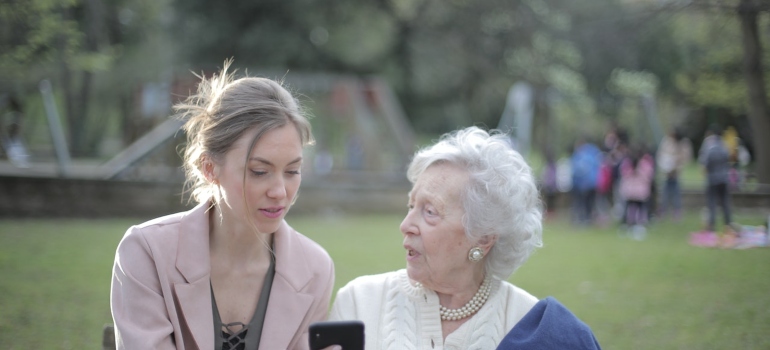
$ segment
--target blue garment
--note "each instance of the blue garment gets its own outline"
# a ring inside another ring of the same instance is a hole
[[[601,350],[601,349],[589,326],[580,320],[570,311],[553,297],[548,297],[539,301],[513,328],[504,338],[495,350],[503,350],[523,349],[532,350],[561,350],[565,349],[576,350]]]
[[[599,173],[602,160],[602,155],[601,151],[596,145],[589,143],[584,143],[576,148],[572,155],[571,159],[573,188],[582,192],[594,190],[597,188]]]

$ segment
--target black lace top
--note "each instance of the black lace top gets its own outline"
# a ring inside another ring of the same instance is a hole
[[[241,322],[236,322],[225,324],[222,323],[214,295],[213,287],[211,287],[212,303],[214,319],[215,350],[258,350],[271,287],[275,272],[274,266],[275,264],[274,257],[271,257],[270,265],[266,274],[255,312],[249,324],[244,324]]]

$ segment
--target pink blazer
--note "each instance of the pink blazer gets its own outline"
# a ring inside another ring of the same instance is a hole
[[[192,210],[163,217],[129,228],[118,246],[113,271],[111,294],[111,306],[118,349],[195,349],[206,350],[214,348],[213,316],[210,287],[209,222],[206,210],[208,203],[203,203]],[[308,349],[308,327],[310,323],[326,319],[334,282],[334,267],[331,258],[321,246],[294,230],[284,221],[274,236],[274,248],[276,256],[275,273],[268,304],[259,349]]]

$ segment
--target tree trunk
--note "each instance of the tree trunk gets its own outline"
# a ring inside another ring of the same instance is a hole
[[[414,90],[412,84],[413,73],[412,54],[411,50],[409,46],[412,38],[412,28],[410,23],[400,22],[399,33],[397,37],[398,42],[396,44],[394,50],[394,55],[401,69],[401,78],[402,82],[400,99],[404,107],[408,110],[412,108],[415,98]]]
[[[89,130],[87,123],[88,111],[93,75],[90,71],[86,70],[82,72],[82,79],[80,83],[80,90],[77,96],[74,110],[76,114],[71,117],[70,131],[73,156],[90,156],[88,148],[88,138],[94,136],[89,134]]]
[[[554,135],[551,125],[551,111],[549,102],[549,92],[548,87],[539,86],[535,86],[533,102],[534,106],[534,111],[532,127],[532,137],[533,143],[531,151],[536,149],[540,151],[541,156],[546,157],[548,154],[553,152],[553,140],[550,136]]]
[[[67,59],[64,55],[64,50],[61,50],[60,65],[61,72],[60,81],[61,92],[63,96],[64,108],[64,112],[66,123],[65,132],[67,136],[67,142],[71,153],[74,146],[74,139],[75,135],[72,134],[75,116],[77,115],[74,90],[73,73],[68,64]]]
[[[104,137],[104,133],[100,131],[99,125],[102,121],[93,120],[93,118],[89,118],[89,112],[94,79],[93,67],[86,67],[82,73],[82,79],[75,109],[77,114],[73,119],[73,130],[71,130],[73,150],[73,154],[80,156],[93,156],[96,151],[93,146],[98,143]],[[87,23],[85,35],[85,47],[88,52],[98,52],[103,40],[104,16],[103,4],[101,0],[89,0],[82,3],[85,7],[85,19]]]
[[[83,96],[85,90],[90,90],[90,77],[84,74],[80,91],[76,93],[76,87],[77,83],[74,75],[76,73],[71,65],[71,57],[66,53],[72,48],[68,46],[66,38],[62,37],[59,40],[59,46],[61,77],[61,85],[64,98],[65,110],[67,124],[66,129],[68,138],[69,148],[71,155],[77,157],[82,156],[84,140],[84,128],[85,124],[84,119],[84,103],[86,102]],[[73,17],[72,11],[68,7],[63,10],[63,17],[69,20]]]
[[[738,12],[741,24],[744,54],[744,73],[749,95],[748,117],[751,124],[752,138],[755,144],[754,170],[758,181],[765,184],[770,183],[770,136],[770,115],[768,115],[768,106],[764,81],[762,63],[762,53],[757,20],[759,12],[753,5],[751,0],[741,0]]]

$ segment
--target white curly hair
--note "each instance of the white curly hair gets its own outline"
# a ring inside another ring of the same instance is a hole
[[[508,135],[497,130],[488,132],[474,126],[442,135],[438,142],[417,152],[408,167],[407,176],[410,182],[414,184],[419,176],[432,165],[439,163],[451,163],[466,169],[469,175],[469,181],[461,196],[465,213],[462,220],[466,235],[470,241],[476,241],[485,236],[493,236],[497,239],[485,259],[485,272],[500,279],[507,279],[526,261],[536,248],[542,247],[542,203],[537,185],[531,168],[520,154],[512,148]]]

